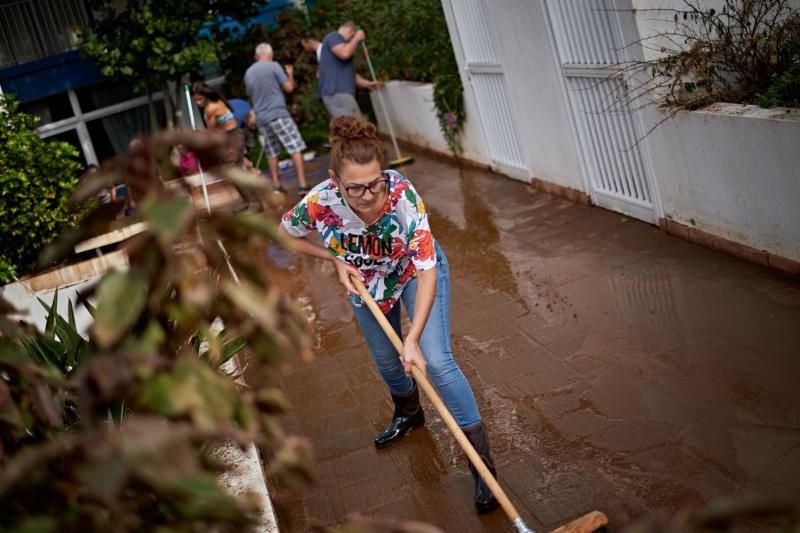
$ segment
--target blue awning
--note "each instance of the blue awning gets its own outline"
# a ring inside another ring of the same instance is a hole
[[[56,94],[94,84],[104,79],[103,75],[88,61],[81,58],[78,50],[74,50],[5,69],[0,72],[0,85],[4,93],[14,93],[20,101],[25,102],[37,100]]]

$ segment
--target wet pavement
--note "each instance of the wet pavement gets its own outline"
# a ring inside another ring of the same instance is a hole
[[[615,529],[649,513],[699,506],[717,497],[768,496],[800,501],[800,282],[661,233],[654,227],[602,209],[577,205],[491,173],[456,166],[418,153],[416,163],[404,170],[426,201],[434,234],[449,258],[452,288],[452,330],[455,356],[473,387],[488,427],[502,485],[531,527],[545,530],[592,510],[605,511]],[[429,403],[427,425],[390,449],[375,451],[372,441],[392,415],[390,399],[373,365],[331,265],[308,258],[292,259],[273,248],[273,256],[287,268],[277,274],[307,309],[317,341],[314,362],[287,361],[277,379],[295,407],[285,419],[287,430],[312,438],[317,458],[317,483],[300,494],[271,488],[282,531],[301,531],[316,523],[334,524],[356,510],[368,515],[426,521],[450,532],[509,531],[501,510],[479,518],[472,509],[472,481],[464,457]]]

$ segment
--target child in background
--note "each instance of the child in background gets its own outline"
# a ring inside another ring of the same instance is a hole
[[[177,165],[178,169],[178,176],[183,177],[199,173],[199,165],[196,157],[194,153],[187,150],[185,146],[181,144],[176,145],[176,150],[179,155],[179,160]]]

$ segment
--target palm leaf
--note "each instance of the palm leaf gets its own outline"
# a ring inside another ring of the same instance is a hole
[[[68,321],[69,325],[72,329],[77,330],[75,318],[73,305],[71,300],[68,300]]]
[[[247,343],[246,339],[242,337],[237,337],[223,344],[221,365],[225,363],[237,354],[246,347]]]
[[[53,298],[52,305],[49,305],[42,300],[41,298],[37,298],[40,303],[45,309],[48,313],[46,321],[45,329],[45,333],[48,334],[54,333],[55,319],[57,315],[58,293],[58,289],[55,290]]]
[[[92,318],[95,318],[96,310],[96,309],[88,300],[88,299],[83,300],[83,304],[89,313]]]

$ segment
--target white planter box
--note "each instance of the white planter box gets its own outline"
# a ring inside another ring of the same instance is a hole
[[[789,259],[800,260],[800,111],[781,108],[768,110],[757,107],[728,104],[716,104],[700,111],[682,112],[656,129],[647,140],[649,147],[664,217],[708,233]]]
[[[683,225],[777,256],[800,261],[800,110],[774,109],[768,110],[752,106],[717,104],[701,111],[681,112],[655,129],[644,141],[648,149],[660,215]],[[440,131],[433,104],[433,85],[404,81],[388,81],[381,93],[398,138],[442,153],[450,152]],[[465,158],[489,164],[480,146],[481,134],[468,119],[462,139]],[[562,159],[562,169],[552,168],[541,176],[547,181],[562,186],[579,182],[580,175],[573,176],[568,161]],[[553,151],[557,148],[544,132],[553,125],[545,125],[521,140],[523,145],[542,145]],[[388,133],[388,127],[377,93],[373,92],[371,96],[381,133]],[[664,116],[651,110],[647,122],[654,124]],[[530,163],[536,168],[541,161],[534,160]]]
[[[445,154],[451,154],[448,146],[440,129],[433,100],[433,84],[408,81],[389,80],[380,91],[397,138]],[[476,125],[467,119],[462,134],[463,157],[481,163],[490,164],[483,152],[480,134],[475,129]],[[389,135],[388,124],[380,102],[378,91],[372,91],[370,95],[373,108],[376,113],[379,131],[383,134]],[[469,100],[467,100],[467,117],[470,117]],[[393,152],[389,157],[394,158]]]

